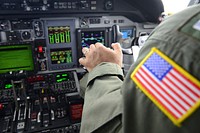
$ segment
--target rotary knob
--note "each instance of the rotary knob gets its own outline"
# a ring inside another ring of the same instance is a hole
[[[113,1],[111,0],[106,0],[104,5],[106,10],[112,10],[113,8]]]
[[[31,7],[30,6],[26,6],[25,9],[27,11],[31,11]]]
[[[0,21],[0,30],[8,30],[9,28],[9,21]]]
[[[31,33],[28,31],[23,31],[21,35],[22,39],[25,40],[30,40],[31,38]]]

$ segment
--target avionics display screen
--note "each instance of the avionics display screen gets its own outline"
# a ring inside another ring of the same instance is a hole
[[[49,27],[48,28],[48,32],[49,44],[55,44],[66,43],[70,43],[71,41],[71,36],[70,27],[68,26],[51,26]]]
[[[123,35],[122,34],[122,39],[126,39],[134,37],[133,36],[133,29],[122,29],[119,31],[121,31]]]
[[[1,46],[0,49],[0,73],[4,73],[12,71],[27,70],[29,71],[34,69],[34,67],[32,55],[32,50],[31,45],[19,45],[17,46]]]
[[[99,42],[105,45],[105,31],[82,31],[81,34],[81,41],[82,47],[88,47],[92,44],[94,44],[98,42]]]
[[[53,64],[60,64],[69,63],[73,63],[72,56],[72,50],[69,48],[63,49],[64,48],[60,49],[52,49],[50,50],[51,62]]]

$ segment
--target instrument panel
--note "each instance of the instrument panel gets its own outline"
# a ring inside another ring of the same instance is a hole
[[[100,4],[105,7],[103,8],[106,10],[112,10],[113,8],[113,0],[100,1],[94,0],[56,0],[12,0],[6,1],[8,0],[2,0],[1,4],[0,5],[2,10],[6,10],[13,9],[19,11],[31,12],[32,11],[43,11],[43,12],[51,10],[58,10],[56,11],[63,10],[70,10],[95,11],[101,9],[98,5],[99,4]]]
[[[101,43],[108,47],[112,42],[112,25],[117,24],[121,25],[121,31],[123,34],[122,38],[126,43],[130,45],[130,41],[135,38],[136,34],[136,29],[137,23],[132,22],[128,19],[124,17],[120,16],[104,16],[100,18],[93,17],[83,18],[73,18],[69,17],[63,18],[47,18],[11,20],[0,20],[0,45],[1,59],[1,64],[5,64],[0,66],[0,73],[5,73],[5,72],[21,70],[33,71],[36,73],[42,73],[49,72],[54,70],[58,70],[71,69],[75,70],[79,67],[78,60],[82,55],[81,49],[97,42]],[[24,62],[25,59],[28,62]],[[12,65],[16,63],[16,66]]]
[[[0,77],[0,117],[1,115],[0,123],[6,125],[0,128],[0,132],[22,132],[20,133],[29,132],[71,132],[78,133],[80,129],[81,116],[84,102],[82,98],[79,95],[80,88],[79,85],[79,79],[84,70],[78,62],[78,60],[82,55],[81,49],[84,47],[88,47],[92,44],[99,42],[108,47],[113,41],[113,33],[112,26],[116,24],[120,26],[120,30],[123,34],[121,43],[123,47],[128,47],[136,36],[141,32],[149,32],[153,29],[140,28],[145,25],[134,22],[123,16],[108,16],[92,17],[57,17],[47,18],[43,17],[28,19],[24,18],[16,19],[4,19],[0,20]]]

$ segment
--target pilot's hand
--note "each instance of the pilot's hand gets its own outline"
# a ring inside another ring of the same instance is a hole
[[[122,61],[123,57],[121,47],[119,43],[113,43],[112,46],[113,49],[108,48],[103,45],[100,43],[96,43],[95,45],[93,44],[90,45],[90,48],[86,48],[86,47],[82,49],[82,53],[86,56],[79,59],[79,63],[83,65],[89,72],[93,70],[93,68],[97,66],[99,64],[103,62],[108,62],[118,64],[121,68],[122,66]]]

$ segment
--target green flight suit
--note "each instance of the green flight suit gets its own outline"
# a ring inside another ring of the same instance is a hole
[[[85,101],[81,126],[81,133],[99,132],[100,133],[113,133],[117,132],[132,133],[200,133],[200,128],[199,124],[200,120],[200,110],[199,105],[197,108],[190,116],[180,123],[181,126],[176,126],[146,94],[137,86],[130,76],[136,68],[143,60],[154,46],[158,49],[182,68],[191,74],[197,80],[197,84],[200,84],[200,24],[200,5],[198,5],[187,9],[168,18],[159,25],[152,33],[141,50],[137,60],[130,69],[124,80],[121,68],[114,64],[110,63],[102,63],[95,68],[81,80],[81,94],[84,98]]]

